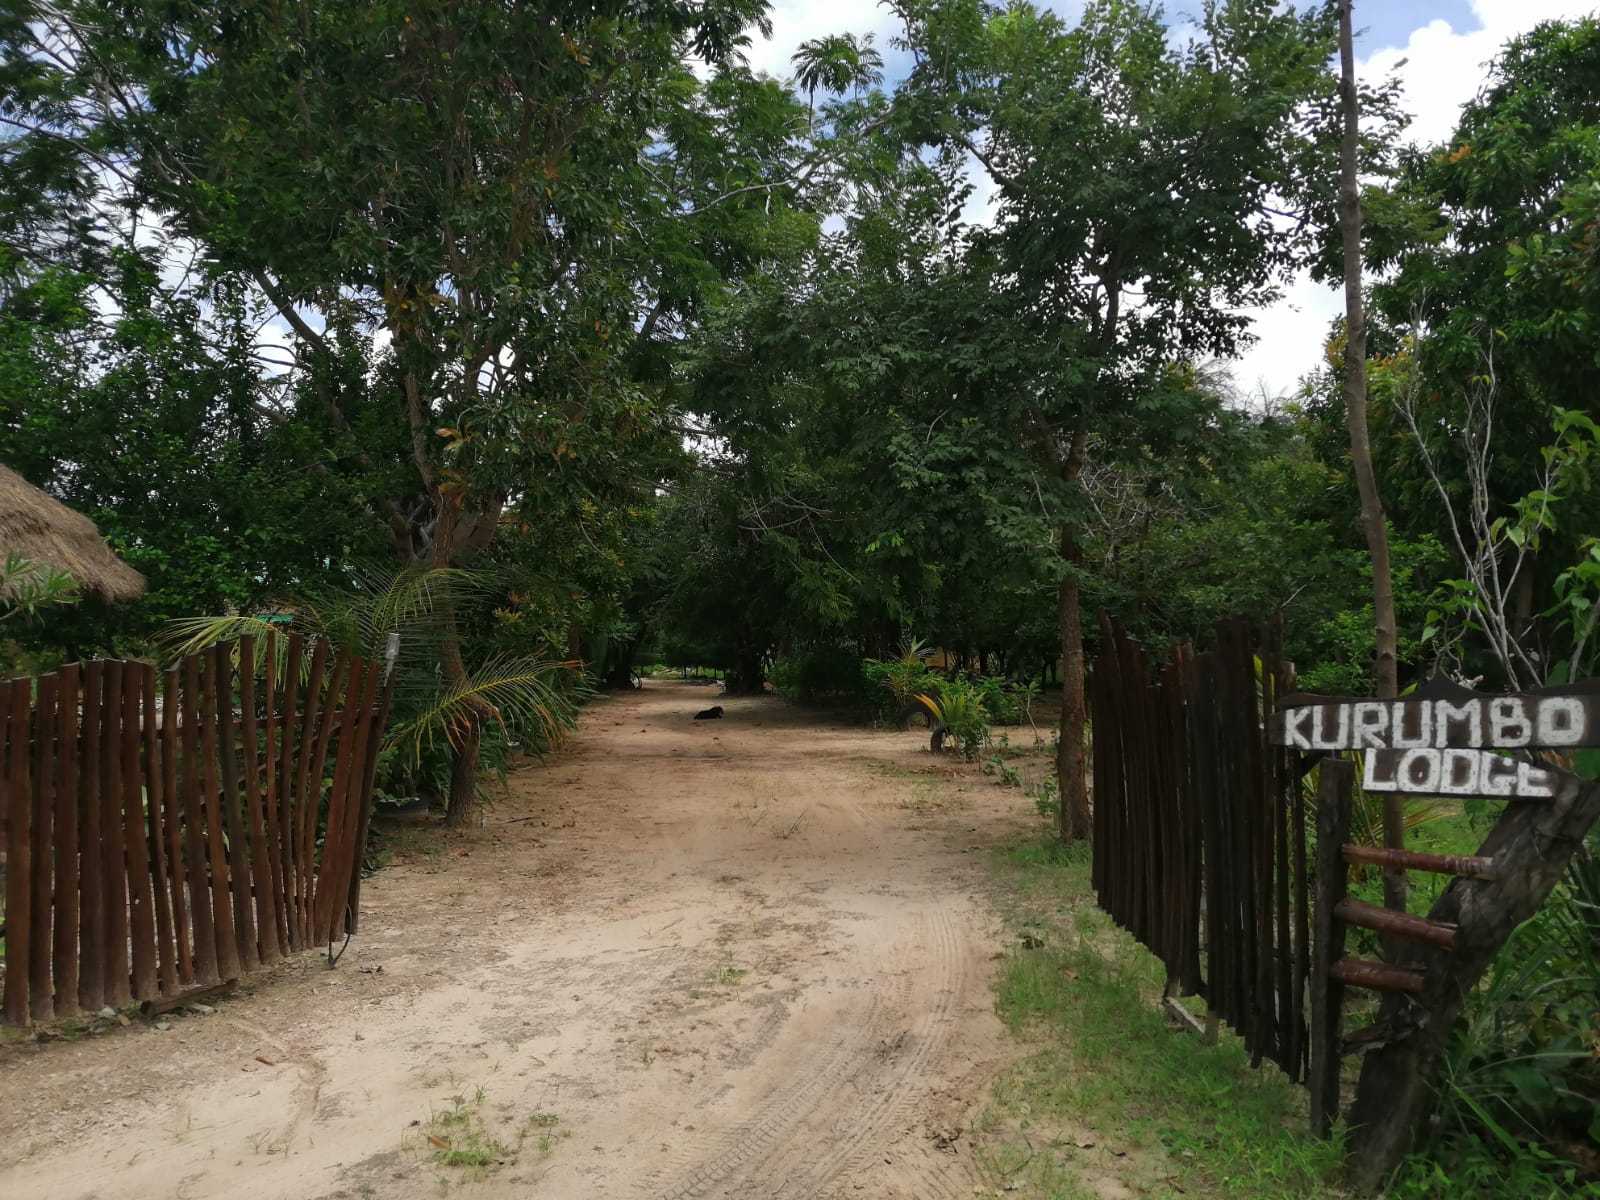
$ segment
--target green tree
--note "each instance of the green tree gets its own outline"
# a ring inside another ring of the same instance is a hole
[[[907,114],[933,139],[956,142],[980,161],[997,187],[994,231],[973,237],[973,258],[1006,306],[1005,323],[1016,330],[1009,385],[987,393],[981,419],[1008,447],[1012,479],[1030,480],[1053,527],[1060,574],[1058,614],[1066,683],[1059,766],[1062,785],[1061,836],[1072,841],[1089,835],[1084,735],[1081,523],[1086,519],[1081,482],[1093,438],[1111,454],[1119,447],[1181,440],[1194,395],[1171,384],[1171,363],[1230,354],[1246,333],[1239,308],[1269,299],[1296,252],[1292,238],[1275,234],[1267,213],[1276,196],[1305,193],[1317,100],[1333,92],[1326,67],[1333,31],[1326,12],[1296,15],[1256,0],[1205,4],[1194,40],[1175,47],[1157,8],[1109,0],[1090,5],[1074,29],[1024,4],[999,10],[975,3],[909,5],[907,39],[918,60],[907,89]]]
[[[304,587],[327,577],[331,561],[380,549],[366,538],[359,500],[329,466],[333,455],[317,428],[269,416],[281,408],[283,381],[262,376],[251,322],[236,288],[173,296],[160,287],[155,263],[143,252],[106,253],[104,273],[95,278],[51,268],[21,278],[0,307],[0,458],[95,520],[103,533],[151,583],[144,598],[116,609],[91,604],[26,633],[34,648],[81,654],[134,649],[171,618],[261,604],[274,591]]]
[[[868,34],[861,38],[848,34],[832,35],[803,41],[791,60],[795,70],[795,82],[807,95],[809,108],[814,109],[815,93],[820,90],[835,94],[877,85],[883,81],[883,59],[873,44],[873,35]]]
[[[1373,289],[1375,304],[1387,324],[1386,351],[1396,357],[1396,385],[1373,413],[1381,468],[1398,493],[1397,512],[1455,546],[1452,520],[1465,531],[1475,509],[1499,516],[1542,487],[1557,409],[1585,410],[1600,378],[1590,345],[1600,317],[1592,267],[1594,196],[1600,193],[1600,126],[1592,101],[1600,80],[1600,21],[1545,23],[1507,45],[1446,143],[1410,151],[1392,188],[1372,198],[1370,257],[1390,272]],[[1548,531],[1538,552],[1523,554],[1501,597],[1509,629],[1549,662],[1560,656],[1540,631],[1539,613],[1553,604],[1554,580],[1578,552],[1578,540],[1600,514],[1586,471],[1569,476],[1558,527]],[[1540,669],[1524,662],[1513,667],[1528,682]]]
[[[680,57],[689,48],[713,63],[726,59],[761,6],[741,0],[687,10],[669,3],[531,8],[495,4],[308,4],[291,11],[241,4],[199,11],[86,0],[42,11],[22,36],[33,43],[29,145],[75,136],[84,156],[121,153],[145,204],[159,210],[171,231],[205,246],[217,275],[247,281],[295,331],[291,416],[319,422],[402,564],[437,569],[473,562],[494,537],[508,511],[553,490],[580,493],[615,474],[637,439],[660,425],[652,394],[639,383],[635,328],[648,338],[662,321],[633,229],[690,214],[640,150],[667,109],[699,106]],[[439,610],[441,666],[449,680],[467,679],[455,611],[448,603]],[[466,818],[476,746],[471,730],[460,741],[453,821]],[[347,369],[375,337],[384,350],[370,371]],[[654,309],[639,325],[641,294]]]

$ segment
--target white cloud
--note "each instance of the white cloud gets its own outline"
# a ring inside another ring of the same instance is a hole
[[[1397,73],[1404,87],[1404,105],[1416,118],[1407,132],[1408,140],[1424,145],[1444,142],[1454,129],[1461,107],[1475,96],[1485,80],[1487,67],[1507,41],[1545,21],[1586,17],[1597,7],[1597,0],[1473,0],[1472,9],[1481,28],[1459,33],[1446,21],[1435,20],[1412,31],[1405,45],[1378,48],[1357,64],[1361,77],[1375,81]],[[1318,365],[1331,320],[1343,311],[1342,293],[1302,278],[1294,283],[1281,304],[1257,314],[1254,331],[1258,341],[1235,365],[1235,377],[1241,388],[1251,393],[1262,380],[1273,395],[1290,391],[1300,377]]]

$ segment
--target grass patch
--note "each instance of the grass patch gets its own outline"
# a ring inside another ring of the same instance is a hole
[[[998,1013],[1028,1051],[1025,1057],[1002,1074],[975,1131],[978,1158],[994,1188],[1009,1194],[1077,1200],[1122,1195],[1273,1199],[1332,1196],[1340,1149],[1306,1134],[1306,1094],[1273,1069],[1252,1069],[1241,1041],[1227,1033],[1212,1047],[1171,1026],[1157,1008],[1163,980],[1160,964],[1092,906],[1087,851],[1040,840],[1002,853],[996,868],[1009,885],[1009,923],[1017,938],[996,979]]]
[[[441,1177],[442,1185],[483,1179],[496,1169],[514,1161],[527,1133],[539,1127],[545,1130],[541,1143],[553,1136],[549,1129],[559,1120],[549,1114],[538,1114],[517,1131],[515,1146],[509,1145],[487,1127],[482,1112],[486,1091],[480,1086],[449,1097],[445,1107],[433,1110],[422,1127],[423,1145],[429,1161],[437,1166],[458,1172],[455,1178]],[[542,1144],[541,1154],[548,1154],[550,1149]]]

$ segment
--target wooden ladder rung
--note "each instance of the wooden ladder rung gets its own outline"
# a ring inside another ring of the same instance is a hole
[[[1345,863],[1397,867],[1404,869],[1490,880],[1497,878],[1494,859],[1474,856],[1439,855],[1409,851],[1345,844],[1342,849]]]
[[[1424,988],[1424,973],[1419,969],[1369,960],[1342,958],[1329,969],[1329,976],[1342,983],[1374,990],[1404,992],[1418,995]]]
[[[1454,949],[1458,926],[1370,904],[1347,896],[1335,906],[1334,916],[1347,923],[1404,939],[1421,942],[1447,949]]]

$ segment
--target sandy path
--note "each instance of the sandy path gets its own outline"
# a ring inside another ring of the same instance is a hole
[[[206,1014],[179,1014],[164,1031],[141,1024],[78,1042],[0,1049],[0,1195],[11,1199],[414,1197],[971,1197],[976,1180],[961,1129],[1005,1049],[988,986],[998,929],[983,900],[984,872],[973,851],[1012,830],[1028,802],[966,771],[948,779],[916,735],[827,727],[773,699],[725,700],[727,721],[690,723],[708,689],[659,684],[590,706],[573,751],[512,776],[511,792],[464,841],[427,840],[365,889],[361,933],[335,971],[313,956],[279,966]],[[489,1170],[439,1164],[435,1147],[489,1147]]]

